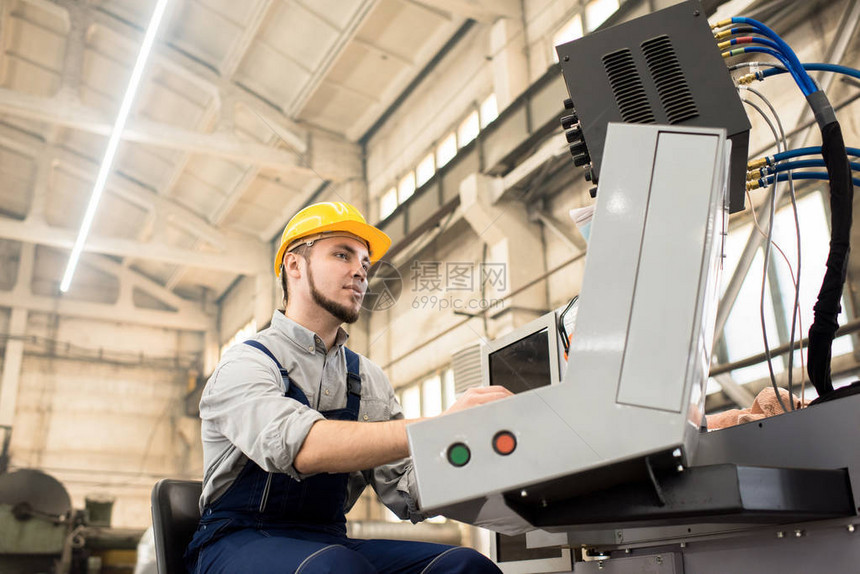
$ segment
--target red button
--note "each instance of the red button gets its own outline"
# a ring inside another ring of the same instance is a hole
[[[493,447],[496,452],[501,455],[510,455],[515,449],[517,444],[515,436],[510,431],[500,431],[493,437]]]

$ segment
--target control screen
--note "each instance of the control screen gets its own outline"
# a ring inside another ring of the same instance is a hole
[[[489,354],[489,366],[490,384],[503,386],[514,393],[518,393],[550,384],[551,380],[549,345],[549,334],[547,329],[543,329]]]

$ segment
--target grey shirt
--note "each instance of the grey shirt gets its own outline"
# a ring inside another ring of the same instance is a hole
[[[308,476],[297,472],[293,463],[312,425],[324,417],[318,412],[344,408],[346,404],[346,361],[343,346],[349,335],[340,328],[334,345],[329,350],[315,333],[275,311],[270,327],[253,337],[267,347],[289,373],[290,378],[305,394],[311,407],[283,395],[286,391],[276,364],[261,351],[245,344],[237,344],[227,350],[205,386],[200,403],[201,431],[205,469],[200,507],[201,511],[227,490],[250,458],[265,471],[286,473],[298,481]],[[411,459],[407,458],[394,463],[350,474],[346,510],[350,509],[368,483],[375,490],[381,501],[399,517],[417,522],[427,517],[419,511],[416,483]],[[364,356],[360,356],[361,396],[358,422],[372,422],[403,418],[402,410],[383,371]]]

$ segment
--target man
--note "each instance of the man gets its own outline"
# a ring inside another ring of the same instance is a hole
[[[199,573],[334,572],[364,574],[396,572],[499,573],[491,561],[471,549],[416,542],[348,539],[344,515],[368,484],[396,515],[416,522],[422,520],[408,447],[405,420],[387,378],[378,366],[344,346],[348,336],[340,324],[356,322],[367,285],[367,271],[387,250],[391,241],[383,232],[367,224],[361,214],[348,203],[330,202],[308,206],[293,217],[285,228],[274,266],[284,290],[285,310],[274,312],[271,326],[248,341],[229,349],[205,386],[200,405],[205,471],[200,524],[185,555],[191,572]],[[504,387],[489,387],[467,391],[448,411],[455,411],[511,395]]]

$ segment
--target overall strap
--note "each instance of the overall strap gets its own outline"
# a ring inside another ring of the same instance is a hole
[[[261,351],[274,361],[277,366],[279,370],[284,371],[283,367],[271,351],[263,344],[256,340],[245,340],[244,343]]]
[[[361,393],[360,360],[359,355],[345,346],[343,348],[345,353],[347,372],[347,404],[346,408],[357,417],[359,409]]]
[[[297,385],[293,385],[286,369],[285,370],[272,352],[264,345],[260,342],[256,340],[246,340],[244,343],[259,350],[268,356],[277,366],[281,376],[285,391],[284,395],[299,401],[303,404],[309,406],[309,402],[305,394]]]

